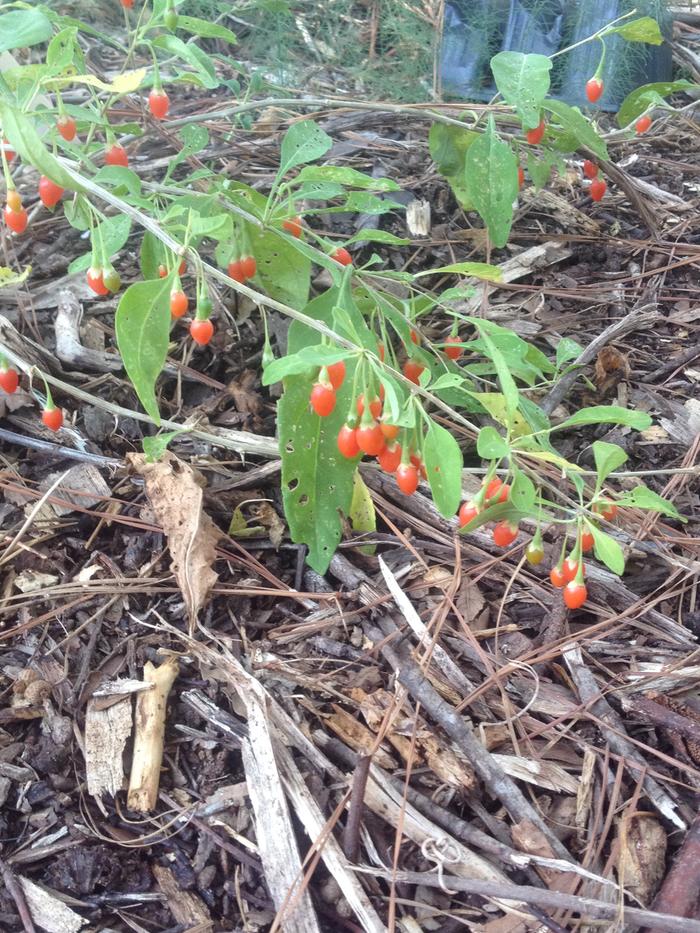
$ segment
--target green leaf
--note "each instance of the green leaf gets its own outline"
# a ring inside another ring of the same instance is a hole
[[[538,156],[536,152],[528,150],[527,157],[527,171],[537,190],[543,188],[550,179],[552,167],[558,160],[559,156],[557,152],[550,150],[545,150]]]
[[[594,552],[596,559],[607,566],[612,572],[619,576],[624,573],[625,565],[624,555],[621,547],[616,540],[596,526],[591,523],[586,523],[594,538]]]
[[[144,453],[148,462],[154,462],[160,459],[167,449],[170,442],[177,436],[183,433],[182,429],[168,432],[160,433],[154,436],[145,436],[142,440],[142,445]]]
[[[536,490],[534,484],[524,472],[513,465],[513,479],[511,483],[511,487],[509,499],[513,506],[521,512],[533,514],[536,498]]]
[[[655,45],[659,45],[663,43],[664,39],[657,22],[651,17],[646,16],[638,19],[627,22],[617,26],[606,29],[604,35],[608,35],[612,33],[618,34],[627,41],[645,43]]]
[[[293,182],[294,185],[304,182],[331,182],[350,187],[384,192],[388,192],[400,190],[400,185],[388,178],[375,178],[352,168],[327,165],[322,166],[305,166]]]
[[[450,432],[432,420],[423,444],[423,453],[427,476],[436,508],[445,517],[453,517],[459,507],[461,497],[461,475],[463,464],[462,454],[458,444]]]
[[[480,327],[480,337],[484,344],[486,354],[492,362],[499,380],[506,408],[507,423],[509,427],[518,408],[519,396],[518,390],[509,368],[501,353],[497,348],[487,333]]]
[[[622,448],[617,445],[601,441],[595,441],[592,445],[598,478],[598,488],[600,488],[608,476],[628,459],[628,455]]]
[[[509,447],[506,441],[498,432],[494,427],[487,426],[480,429],[477,439],[477,452],[480,457],[487,460],[500,459],[508,455],[509,451]]]
[[[700,91],[700,85],[684,80],[651,83],[638,87],[629,93],[621,105],[617,115],[617,122],[620,127],[628,126],[653,104],[663,103],[663,98],[680,91],[695,92]]]
[[[310,285],[311,263],[309,259],[298,247],[298,242],[270,231],[266,231],[251,224],[245,224],[252,250],[257,262],[257,276],[267,294],[271,297],[300,310],[307,304]]]
[[[626,506],[655,511],[673,518],[679,519],[684,522],[687,521],[680,514],[672,503],[643,485],[638,485],[615,501],[621,507]]]
[[[123,166],[113,166],[105,165],[100,168],[94,177],[94,181],[101,185],[115,190],[122,189],[133,196],[139,196],[141,192],[141,180],[137,174],[132,170]]]
[[[346,241],[346,244],[351,244],[357,242],[373,242],[394,245],[407,245],[411,243],[411,239],[401,238],[383,230],[361,229]]]
[[[125,244],[129,237],[131,226],[131,218],[124,214],[118,214],[107,218],[98,225],[97,229],[101,234],[105,255],[110,257],[119,251]],[[90,267],[92,255],[90,251],[73,260],[68,267],[68,273],[72,274],[86,270]],[[99,242],[96,234],[95,242]]]
[[[345,459],[338,451],[336,440],[350,405],[351,387],[347,378],[339,391],[335,411],[325,419],[309,411],[309,396],[314,379],[298,374],[286,379],[284,394],[278,404],[278,425],[280,449],[282,460],[282,492],[286,516],[293,542],[308,545],[307,563],[320,574],[325,573],[342,534],[342,517],[350,511],[356,462]]]
[[[376,512],[371,494],[357,469],[354,476],[353,492],[349,516],[352,528],[356,532],[375,532],[377,527],[376,518]],[[376,551],[376,545],[365,545],[358,548],[363,554],[373,555]]]
[[[622,408],[618,406],[594,406],[579,411],[559,424],[553,427],[552,432],[582,425],[609,423],[627,426],[639,430],[644,430],[651,425],[653,419],[646,413]]]
[[[317,370],[321,367],[330,365],[348,356],[348,351],[325,345],[317,345],[310,347],[305,347],[295,354],[290,354],[284,357],[273,360],[264,370],[262,381],[263,385],[270,385],[290,375],[307,372],[312,369]]]
[[[319,200],[328,201],[336,199],[346,194],[346,189],[341,185],[330,182],[309,182],[302,185],[294,190],[294,200]],[[289,216],[289,209],[287,203],[283,202],[274,213],[273,217],[280,217],[285,218]]]
[[[218,87],[219,82],[211,59],[200,49],[196,45],[184,42],[176,36],[169,34],[159,36],[152,41],[153,46],[164,50],[187,64],[194,69],[196,76],[204,87],[211,89]]]
[[[277,177],[281,178],[293,167],[313,161],[322,157],[332,146],[332,138],[317,124],[312,120],[304,120],[291,125],[282,140],[280,166]]]
[[[52,37],[53,31],[51,22],[40,9],[14,10],[0,16],[0,52],[31,46],[47,41]]]
[[[481,137],[479,133],[452,125],[433,123],[430,128],[429,137],[430,154],[440,173],[444,175],[451,187],[459,204],[466,210],[470,210],[473,206],[467,193],[465,182],[465,163],[467,151],[470,145]]]
[[[343,207],[344,210],[373,215],[381,215],[396,210],[404,210],[404,205],[390,199],[384,199],[364,191],[352,191],[349,194]]]
[[[67,174],[52,154],[47,150],[32,121],[24,114],[10,106],[6,101],[0,99],[0,119],[3,129],[3,134],[25,163],[33,165],[41,174],[45,175],[57,184],[70,190],[82,190],[80,185]]]
[[[198,36],[202,38],[210,38],[221,39],[231,44],[236,44],[237,38],[233,32],[225,27],[209,21],[190,16],[179,15],[177,25],[178,29]]]
[[[419,272],[415,274],[414,278],[429,275],[453,273],[488,281],[498,282],[502,281],[502,270],[498,267],[486,263],[474,262],[460,262],[445,266]],[[444,292],[442,297],[445,298]]]
[[[434,381],[431,387],[431,391],[435,392],[443,389],[460,387],[464,385],[466,381],[463,375],[455,373],[445,373]]]
[[[605,142],[598,134],[589,120],[578,111],[561,101],[550,99],[546,99],[543,104],[543,108],[556,116],[564,131],[574,137],[578,145],[592,150],[599,158],[607,160],[609,156]]]
[[[583,347],[572,338],[564,337],[558,342],[556,350],[556,363],[557,369],[560,369],[564,363],[577,359],[583,351]]]
[[[512,51],[504,51],[495,55],[491,60],[491,67],[497,88],[506,102],[515,108],[525,128],[530,129],[537,127],[540,121],[540,112],[543,101],[549,91],[552,62],[548,57],[538,54],[528,54]]]
[[[128,287],[122,296],[116,311],[115,322],[117,344],[128,375],[145,410],[157,425],[161,423],[155,391],[156,381],[164,366],[168,351],[170,319],[169,296],[173,278],[169,276],[163,279],[138,282]]]
[[[488,229],[493,246],[503,247],[507,241],[513,219],[513,203],[518,195],[517,161],[510,147],[499,138],[496,132],[493,116],[490,114],[486,130],[480,138],[469,147],[466,158],[465,175],[467,192],[469,197]]]

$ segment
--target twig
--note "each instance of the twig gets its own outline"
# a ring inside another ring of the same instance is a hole
[[[626,736],[626,730],[619,716],[612,708],[601,692],[591,671],[584,665],[580,645],[571,643],[562,648],[562,655],[577,689],[580,699],[608,728],[604,729],[605,738],[612,750],[623,758],[628,769],[632,770],[635,776],[644,775],[643,782],[645,791],[650,801],[663,816],[682,829],[686,829],[686,823],[676,812],[678,805],[654,779],[647,774],[648,765]]]
[[[552,890],[512,884],[505,884],[445,875],[440,878],[429,872],[401,872],[393,873],[372,867],[367,869],[355,869],[388,879],[393,877],[397,882],[434,887],[445,887],[459,892],[480,895],[485,897],[520,901],[551,909],[573,910],[585,919],[619,919],[622,912],[625,921],[668,933],[700,933],[700,921],[676,917],[666,914],[626,906],[622,908],[617,904],[612,904],[586,897],[581,897]]]
[[[343,849],[348,860],[352,862],[357,862],[359,858],[360,844],[360,829],[362,820],[364,795],[372,759],[371,755],[365,755],[358,758],[354,771],[351,792],[350,805],[343,837]]]
[[[380,622],[383,635],[375,629],[366,629],[369,638],[376,643],[384,643],[381,648],[382,654],[395,671],[400,683],[407,688],[415,700],[420,702],[426,711],[446,732],[464,754],[490,793],[497,797],[515,822],[530,820],[545,836],[557,856],[571,862],[571,856],[561,842],[552,832],[540,815],[522,793],[515,783],[494,760],[489,751],[481,744],[456,710],[442,699],[426,678],[424,673],[411,657],[409,652],[398,650],[386,643],[384,636],[396,635],[399,631],[390,619],[384,618]]]
[[[114,468],[123,467],[123,461],[113,458],[69,448],[40,439],[17,433],[0,428],[0,440],[19,446],[41,451],[48,456],[60,459],[69,459],[91,463],[97,466]]]
[[[25,933],[36,933],[36,929],[33,922],[24,894],[16,880],[14,875],[1,858],[0,861],[0,872],[6,889],[13,899],[16,905]]]

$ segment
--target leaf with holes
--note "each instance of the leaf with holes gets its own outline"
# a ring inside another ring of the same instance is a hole
[[[503,247],[507,241],[513,219],[513,205],[518,193],[517,161],[510,147],[499,138],[492,114],[486,130],[480,139],[469,147],[466,158],[465,178],[468,195],[487,227],[493,246]]]
[[[251,224],[245,224],[252,252],[257,262],[257,276],[267,294],[271,297],[299,310],[307,303],[310,284],[311,260],[298,249],[295,242],[291,242],[273,232],[266,232]]]
[[[117,344],[128,375],[144,408],[156,424],[160,424],[160,416],[155,391],[155,383],[165,363],[169,339],[170,315],[170,290],[172,286],[172,276],[168,278],[138,282],[130,286],[121,297],[115,316],[115,325]]]
[[[506,102],[515,108],[525,128],[530,129],[536,128],[540,120],[540,109],[550,87],[550,71],[552,67],[551,59],[543,55],[509,51],[504,51],[495,55],[491,60],[491,67],[497,88]]]
[[[461,481],[463,462],[462,454],[457,442],[450,432],[432,420],[424,439],[423,454],[427,476],[435,505],[443,517],[452,517],[458,509],[461,497]]]
[[[277,177],[281,178],[293,167],[314,161],[324,155],[331,147],[333,142],[331,137],[317,124],[312,120],[304,120],[292,124],[282,140],[280,166]]]

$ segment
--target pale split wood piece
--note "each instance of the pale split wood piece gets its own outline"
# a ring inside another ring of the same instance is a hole
[[[180,668],[177,659],[171,657],[156,668],[150,661],[144,665],[144,680],[154,685],[153,689],[139,694],[136,701],[134,749],[127,802],[130,809],[140,813],[147,813],[155,807],[157,800],[163,752],[167,698]]]
[[[89,922],[75,912],[52,893],[21,875],[18,879],[33,921],[46,933],[76,933]]]
[[[174,919],[190,933],[195,930],[199,933],[210,933],[215,928],[209,911],[205,903],[195,892],[183,890],[170,868],[153,863],[152,870],[158,886],[165,897],[168,907]]]
[[[115,796],[122,788],[124,781],[124,773],[122,759],[124,748],[132,730],[132,709],[131,696],[126,696],[106,708],[101,707],[99,698],[91,698],[87,705],[85,729],[85,752],[87,787],[90,796],[99,797],[105,793]]]

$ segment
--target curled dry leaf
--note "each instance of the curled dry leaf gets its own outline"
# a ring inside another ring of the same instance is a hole
[[[148,462],[142,454],[130,454],[127,459],[131,470],[144,478],[146,493],[154,513],[167,538],[172,560],[171,567],[185,600],[190,622],[190,630],[194,629],[198,613],[207,601],[219,576],[214,572],[215,545],[222,534],[202,508],[204,479],[201,474],[170,452],[166,452],[158,462]]]

